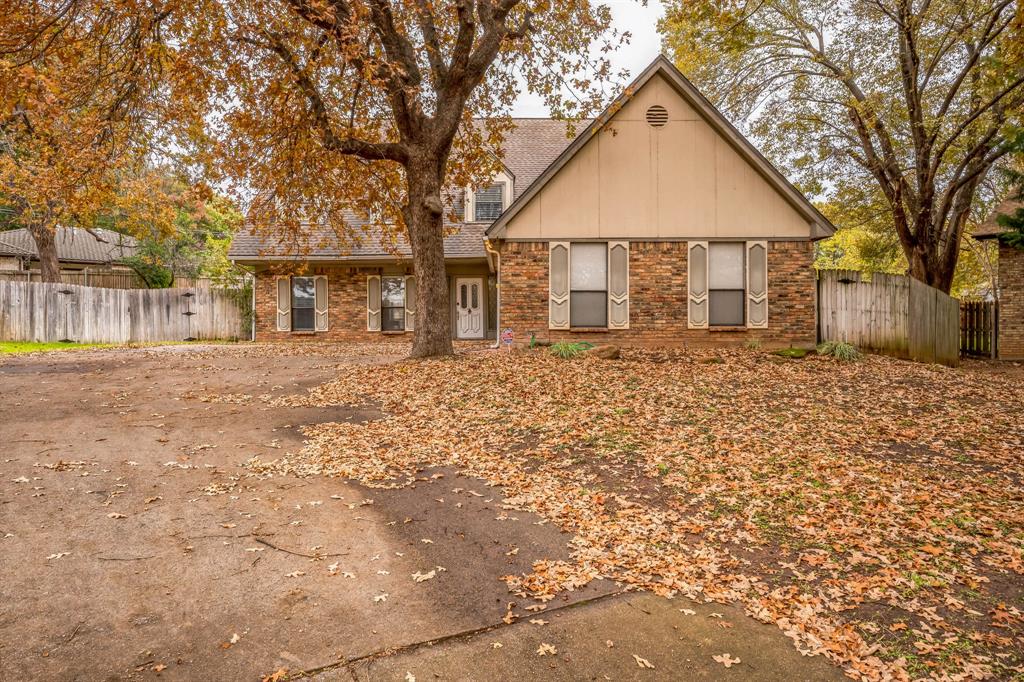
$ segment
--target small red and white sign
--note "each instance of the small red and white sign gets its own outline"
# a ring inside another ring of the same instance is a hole
[[[507,328],[502,331],[501,336],[501,341],[506,345],[511,346],[513,342],[514,338],[514,333],[511,328]]]

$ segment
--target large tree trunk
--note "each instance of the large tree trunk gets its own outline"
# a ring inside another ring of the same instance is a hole
[[[414,271],[416,279],[416,322],[412,357],[426,357],[453,354],[448,286],[443,249],[443,207],[441,199],[441,187],[443,179],[443,162],[429,158],[412,160],[406,168],[408,188],[408,204],[403,210],[412,250]]]
[[[33,238],[40,264],[42,282],[61,282],[60,268],[55,240],[55,229],[44,223],[31,223],[28,229]]]

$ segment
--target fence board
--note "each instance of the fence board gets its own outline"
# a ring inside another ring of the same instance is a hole
[[[222,290],[206,288],[180,289],[120,289],[49,283],[0,281],[0,340],[48,342],[66,340],[95,343],[179,341],[191,338],[204,340],[245,338],[249,334],[242,328],[243,314],[235,297]]]
[[[818,272],[819,338],[823,341],[843,341],[873,352],[919,361],[956,365],[959,357],[960,310],[958,301],[938,290],[904,276],[875,273],[866,281],[861,272],[834,270]]]

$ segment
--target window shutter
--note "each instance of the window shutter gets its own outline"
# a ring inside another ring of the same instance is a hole
[[[704,241],[695,242],[691,241],[688,245],[688,261],[687,265],[688,277],[688,328],[708,328],[708,243]]]
[[[751,328],[768,328],[767,275],[767,241],[751,241],[746,243],[747,254],[746,263],[747,313],[747,326]]]
[[[290,277],[276,277],[277,301],[276,327],[278,331],[291,331],[291,282]]]
[[[314,301],[315,319],[314,325],[315,331],[322,332],[328,331],[328,278],[325,276],[317,276],[314,278],[315,290],[315,297]]]
[[[617,241],[608,243],[608,327],[616,329],[629,329],[629,242]]]
[[[405,331],[414,331],[415,327],[415,313],[416,297],[417,293],[415,277],[410,275],[405,278]]]
[[[367,327],[368,331],[381,331],[381,279],[379,275],[370,275],[367,278]]]
[[[549,329],[568,329],[570,325],[569,304],[569,242],[550,242],[549,247]]]

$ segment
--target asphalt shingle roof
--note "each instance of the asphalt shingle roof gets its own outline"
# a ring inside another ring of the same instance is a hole
[[[94,229],[90,232],[83,229],[72,227],[58,227],[55,236],[58,258],[62,262],[91,263],[110,263],[135,254],[138,249],[138,242],[134,237],[103,229]],[[37,258],[37,252],[34,240],[26,228],[0,232],[0,255]]]
[[[1007,199],[1000,203],[989,215],[985,221],[973,232],[972,236],[976,238],[991,238],[996,237],[1007,230],[997,223],[997,216],[1002,215],[1012,215],[1019,209],[1024,209],[1024,202]]]
[[[411,258],[411,252],[404,236],[394,246],[377,230],[369,228],[351,214],[347,222],[351,229],[347,232],[328,226],[308,226],[301,237],[258,234],[249,225],[236,232],[228,256],[238,260],[379,260],[397,257]],[[567,135],[568,125],[565,121],[542,118],[513,118],[516,127],[505,135],[502,161],[514,177],[514,198],[519,197],[572,141]],[[445,257],[450,258],[485,258],[484,237],[485,223],[453,223],[446,226],[453,232],[444,239]],[[590,121],[576,123],[575,133],[582,131]],[[456,199],[456,209],[461,210],[461,199]],[[359,239],[354,239],[349,233],[354,233]]]

